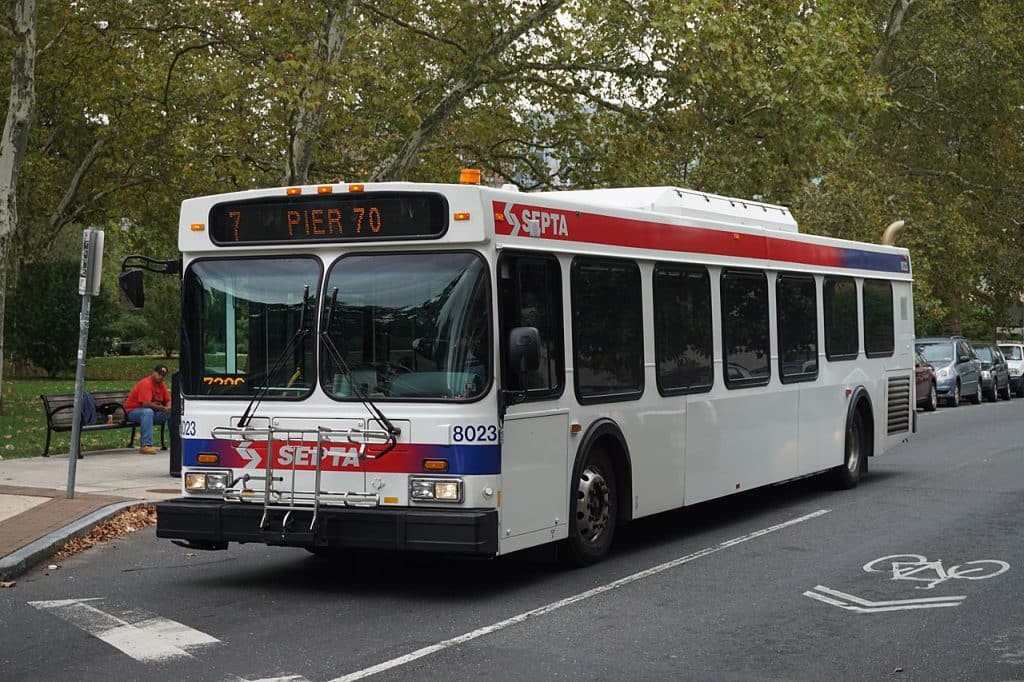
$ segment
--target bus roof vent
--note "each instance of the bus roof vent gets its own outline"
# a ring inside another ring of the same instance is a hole
[[[544,192],[543,194],[600,206],[638,209],[658,213],[759,227],[764,227],[795,233],[799,231],[795,220],[787,207],[750,200],[733,198],[681,188],[666,186]]]

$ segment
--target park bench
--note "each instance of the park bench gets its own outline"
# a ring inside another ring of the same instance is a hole
[[[127,421],[124,404],[129,392],[128,390],[90,391],[96,403],[99,423],[81,426],[81,433],[126,428],[131,428],[130,440],[126,447],[133,447],[137,424]],[[48,457],[52,432],[71,432],[74,413],[74,393],[68,394],[52,394],[39,396],[43,401],[47,424],[46,444],[42,456]],[[160,433],[161,449],[166,449],[165,440],[165,424],[160,424]],[[107,423],[107,414],[113,418]]]

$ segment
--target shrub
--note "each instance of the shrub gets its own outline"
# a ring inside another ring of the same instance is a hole
[[[79,263],[64,260],[58,261],[23,264],[17,284],[7,302],[8,310],[7,342],[11,352],[40,368],[50,377],[75,367],[79,338],[79,320],[81,308],[81,297],[78,293]],[[105,293],[92,299],[90,315],[89,352],[99,354],[109,345],[111,324],[116,314],[116,309]]]

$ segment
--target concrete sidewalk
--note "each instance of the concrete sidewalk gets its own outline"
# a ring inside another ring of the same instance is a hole
[[[124,508],[142,502],[179,497],[180,479],[169,475],[168,450],[159,450],[156,456],[141,455],[134,448],[83,453],[85,457],[77,461],[74,497],[67,500],[68,455],[0,461],[0,579],[10,579],[25,572],[60,549],[70,538],[88,533],[92,528]]]

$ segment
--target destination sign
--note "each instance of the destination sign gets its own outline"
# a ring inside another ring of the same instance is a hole
[[[224,246],[300,242],[336,242],[434,238],[441,237],[447,228],[447,201],[439,194],[381,192],[288,197],[265,197],[217,204],[211,208],[209,220],[211,238],[216,244]]]

